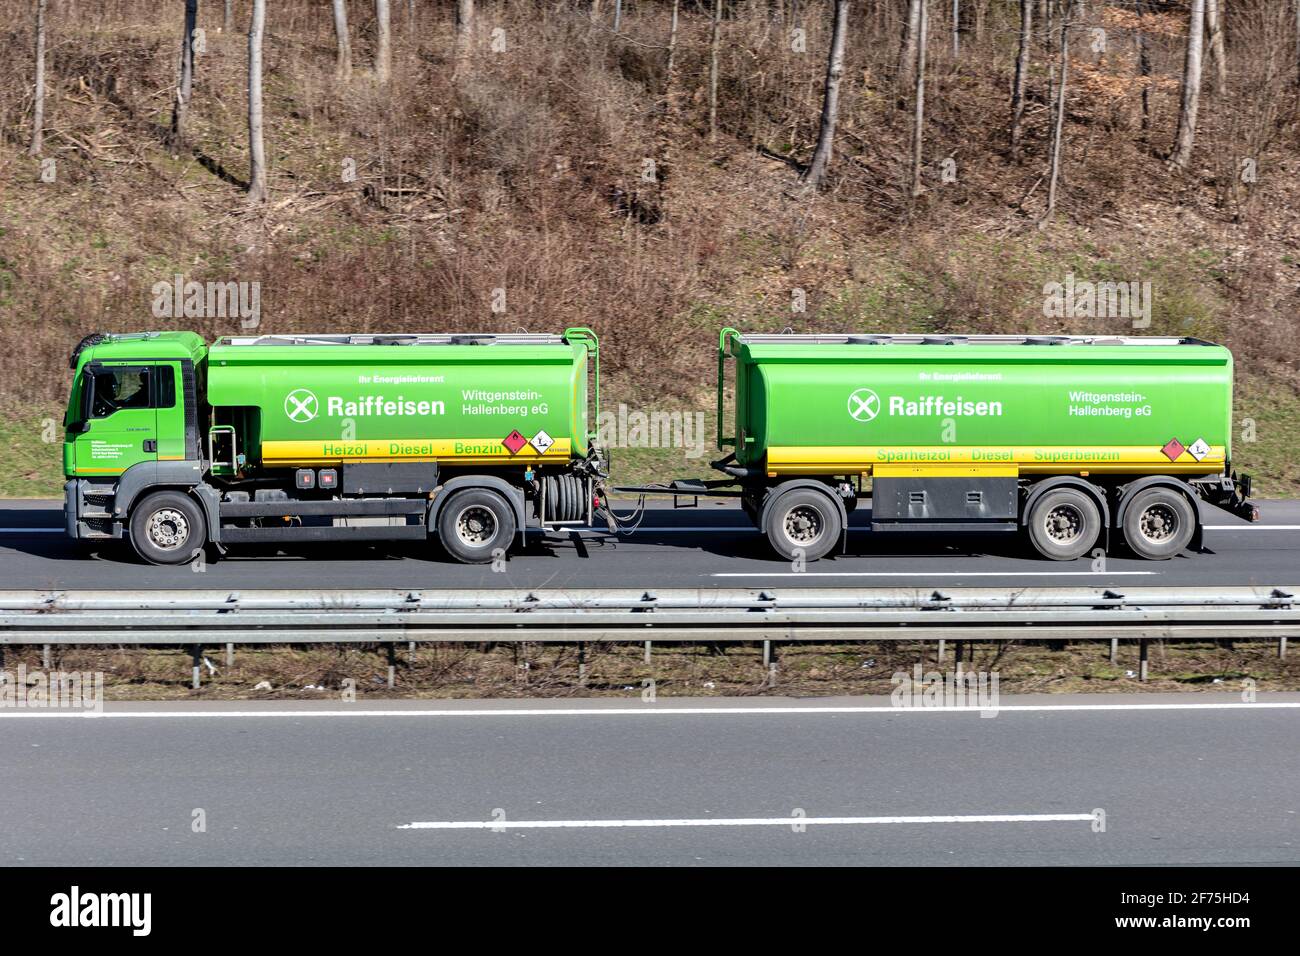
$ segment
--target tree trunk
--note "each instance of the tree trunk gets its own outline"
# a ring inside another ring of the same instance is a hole
[[[666,70],[666,97],[671,92],[673,77],[678,36],[679,14],[679,8],[680,0],[673,0],[671,16],[671,21]]]
[[[352,63],[349,30],[347,18],[346,0],[332,0],[333,16],[337,43],[336,66],[336,73],[339,78],[345,80],[350,79],[352,72]]]
[[[170,134],[170,143],[179,144],[184,141],[186,119],[192,91],[194,68],[194,55],[195,33],[197,22],[198,0],[186,0],[184,12],[184,29]]]
[[[960,54],[960,0],[952,0],[952,50],[954,59],[958,58]]]
[[[710,44],[709,105],[709,138],[711,142],[716,140],[717,130],[717,106],[719,71],[719,55],[721,22],[723,5],[721,0],[715,0],[712,20]]]
[[[389,0],[375,0],[377,34],[374,71],[377,81],[382,84],[386,84],[391,78],[391,25]]]
[[[922,176],[925,88],[925,76],[927,53],[928,15],[928,2],[922,0],[919,21],[917,59],[914,90],[914,112],[912,146],[911,197],[914,201],[923,191]]]
[[[225,0],[224,6],[223,29],[223,36],[228,36],[231,32],[233,28],[233,0]]]
[[[250,180],[248,197],[250,202],[257,203],[265,201],[267,192],[267,178],[263,131],[262,63],[266,0],[252,0],[252,10],[248,38],[249,43],[248,50],[248,117],[250,144]]]
[[[622,12],[622,0],[615,0],[614,7],[613,31],[616,33],[620,30],[621,26]]]
[[[920,29],[921,10],[923,0],[909,0],[908,12],[903,40],[900,52],[897,74],[897,81],[900,91],[914,87],[917,56],[917,40]]]
[[[1170,164],[1185,169],[1189,165],[1194,145],[1201,77],[1205,11],[1205,0],[1191,0],[1189,31],[1186,49],[1179,118],[1174,150],[1170,157]]]
[[[1138,50],[1139,69],[1143,80],[1141,99],[1142,108],[1141,125],[1144,143],[1149,132],[1151,123],[1151,78],[1152,72],[1148,40],[1145,31],[1139,28],[1136,39]],[[1141,0],[1136,0],[1135,11],[1140,17],[1145,11],[1145,3]]]
[[[837,121],[839,89],[842,76],[848,16],[851,0],[835,0],[833,32],[829,54],[818,140],[812,160],[803,177],[804,181],[814,188],[821,188],[833,157],[833,143]]]
[[[1039,224],[1041,229],[1053,217],[1056,207],[1063,149],[1064,114],[1068,81],[1069,55],[1069,41],[1068,32],[1073,10],[1069,8],[1062,11],[1060,21],[1060,47],[1061,67],[1056,99],[1050,163],[1047,208]]]
[[[1220,97],[1225,96],[1227,83],[1227,69],[1222,18],[1220,16],[1220,0],[1206,0],[1205,13],[1205,26],[1210,57],[1214,67],[1215,94]]]
[[[32,135],[28,152],[33,157],[39,156],[43,151],[45,86],[46,10],[46,0],[36,0],[35,9],[35,72]]]
[[[1027,79],[1030,63],[1030,53],[1032,41],[1033,0],[1020,0],[1021,18],[1019,37],[1019,45],[1012,99],[1012,114],[1010,136],[1011,151],[1013,159],[1019,157]]]
[[[467,59],[472,51],[475,13],[474,0],[457,0],[455,25],[456,29],[456,57],[458,62]],[[593,16],[597,15],[598,8],[593,4]]]

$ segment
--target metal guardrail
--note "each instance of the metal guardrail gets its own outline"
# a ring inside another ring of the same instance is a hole
[[[1300,635],[1300,616],[1290,587],[1095,589],[1091,588],[959,589],[823,589],[801,588],[757,589],[381,590],[0,591],[0,644],[156,644],[404,642],[747,641],[811,642],[903,640],[1024,641],[1195,639],[1283,640]]]

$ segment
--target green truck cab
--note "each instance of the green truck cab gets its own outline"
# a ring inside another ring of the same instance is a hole
[[[560,335],[268,335],[224,338],[210,345],[193,332],[166,332],[87,336],[69,362],[74,374],[64,425],[65,522],[68,535],[84,540],[126,539],[147,562],[185,564],[208,545],[438,538],[454,559],[487,563],[519,543],[529,522],[546,527],[590,523],[603,488],[606,464],[591,435],[598,408],[599,344],[593,332],[575,327]]]

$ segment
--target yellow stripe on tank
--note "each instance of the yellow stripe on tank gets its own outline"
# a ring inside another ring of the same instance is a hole
[[[417,439],[390,439],[303,441],[264,441],[261,446],[263,465],[307,466],[343,463],[418,460],[438,460],[470,465],[535,464],[562,461],[570,457],[571,439],[560,438],[542,455],[529,443],[513,456],[499,438],[485,439],[472,438],[447,440]]]
[[[1158,446],[773,446],[767,451],[767,474],[875,474],[882,477],[915,476],[1014,476],[1018,474],[1129,473],[1173,474],[1207,474],[1221,471],[1226,459],[1226,447],[1215,444],[1200,461],[1185,450],[1172,462]]]

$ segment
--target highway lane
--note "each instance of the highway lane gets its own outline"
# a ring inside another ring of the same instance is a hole
[[[110,704],[122,718],[32,717],[0,710],[0,865],[136,864],[761,865],[1300,864],[1300,694],[1260,695],[1260,706],[1227,694],[1001,698],[1001,705],[1046,707],[983,718],[976,713],[898,712],[879,699],[789,700],[566,701],[406,701],[373,703]],[[1104,810],[1104,832],[1092,825],[1096,809]],[[480,825],[475,829],[429,828],[448,823]],[[349,710],[377,707],[384,712],[366,717]],[[950,816],[1006,818],[944,822]],[[1177,704],[1186,709],[1145,709],[1152,704]]]
[[[1294,585],[1300,582],[1300,501],[1265,501],[1261,506],[1265,521],[1252,525],[1216,509],[1203,505],[1208,552],[1156,563],[1111,556],[1099,572],[1088,558],[1069,563],[1048,562],[1035,557],[1013,536],[979,535],[924,537],[873,535],[865,526],[870,513],[864,508],[853,516],[849,555],[814,562],[801,574],[776,558],[734,504],[703,501],[698,509],[677,509],[655,503],[634,535],[610,536],[604,530],[530,535],[528,551],[512,558],[500,572],[453,563],[434,545],[396,544],[298,547],[284,552],[243,548],[206,564],[201,575],[189,567],[159,568],[140,564],[122,544],[84,552],[62,535],[60,502],[0,501],[0,586],[10,588],[372,587],[447,588],[782,586],[909,586],[930,587],[1040,585],[1137,586]]]

